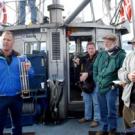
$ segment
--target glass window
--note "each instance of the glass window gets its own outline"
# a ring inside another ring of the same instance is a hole
[[[70,41],[69,44],[69,53],[73,53],[76,52],[76,45],[75,41]]]
[[[46,48],[46,42],[25,42],[24,45],[24,54],[32,54],[34,50],[35,51],[45,51],[45,53],[47,49]]]
[[[41,42],[41,46],[40,50],[43,51],[47,52],[46,42]]]
[[[133,50],[132,45],[128,44],[127,41],[123,41],[122,44],[122,49],[124,49],[127,55],[128,54],[132,51],[132,48]]]
[[[82,41],[82,52],[86,52],[87,50],[87,41]]]

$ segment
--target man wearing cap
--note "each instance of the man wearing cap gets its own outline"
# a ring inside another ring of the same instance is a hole
[[[132,44],[134,50],[129,54],[126,57],[124,61],[122,66],[118,72],[118,76],[121,81],[125,83],[125,85],[122,96],[122,100],[124,101],[123,116],[124,118],[125,124],[127,128],[132,127],[134,126],[132,122],[133,121],[135,120],[135,38],[132,38],[134,39],[130,41],[127,43]]]
[[[105,50],[99,53],[94,63],[93,68],[93,73],[94,81],[98,83],[97,84],[99,88],[99,102],[101,114],[102,129],[95,134],[98,135],[108,135],[107,130],[108,132],[109,130],[109,135],[114,135],[116,134],[117,122],[117,107],[116,105],[118,93],[118,88],[112,87],[112,83],[113,81],[118,79],[117,73],[118,69],[122,66],[123,61],[125,57],[125,51],[118,47],[116,43],[117,43],[117,39],[116,35],[112,34],[109,34],[103,37],[104,42],[104,46]]]

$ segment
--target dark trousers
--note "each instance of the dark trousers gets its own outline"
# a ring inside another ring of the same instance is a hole
[[[22,129],[21,120],[22,104],[22,97],[21,99],[20,95],[16,95],[18,96],[0,96],[0,135],[3,135],[4,126],[5,126],[8,113],[9,112],[10,114],[12,126],[12,135],[22,135]]]

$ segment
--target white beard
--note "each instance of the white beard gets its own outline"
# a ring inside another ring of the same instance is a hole
[[[115,47],[117,46],[115,45],[113,45],[109,48],[105,47],[105,51],[108,51],[114,48]]]
[[[109,49],[110,48],[105,48],[105,51],[108,51]]]

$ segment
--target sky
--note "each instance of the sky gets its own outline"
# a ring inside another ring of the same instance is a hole
[[[6,3],[8,19],[8,23],[14,25],[16,25],[17,19],[17,6],[18,0],[4,0]],[[60,4],[64,5],[64,12],[63,10],[62,14],[64,17],[68,17],[82,2],[84,0],[59,0],[60,2]],[[92,1],[93,3],[94,11],[96,20],[101,19],[99,18],[103,18],[104,23],[109,23],[108,19],[107,18],[103,13],[102,0],[94,0]],[[48,13],[47,6],[51,4],[53,0],[36,0],[36,4],[37,6],[40,10],[44,15],[45,16],[49,16],[49,11]],[[90,4],[88,4],[84,9],[77,17],[81,18],[82,21],[91,21],[92,17],[91,15]],[[30,21],[30,12],[28,6],[26,6],[26,12],[27,16],[26,23],[27,25]],[[112,0],[111,4],[111,8],[114,9],[115,7],[114,3],[116,0]],[[43,3],[43,1],[45,1],[44,6],[44,7],[43,6],[39,7],[40,4],[38,3]],[[131,31],[131,36],[127,36],[123,37],[129,39],[129,37],[132,38],[132,33]],[[43,8],[44,8],[44,14],[43,12]],[[118,0],[117,0],[117,2],[120,1]],[[133,26],[128,26],[131,27]],[[104,11],[105,13],[105,10]],[[113,15],[113,12],[112,13]]]
[[[17,7],[15,1],[19,1],[17,0],[5,0],[7,9],[8,17],[8,22],[12,24],[16,23],[17,17]],[[63,16],[64,16],[68,17],[77,7],[81,3],[82,3],[83,0],[59,0],[62,5],[64,5],[64,7]],[[90,4],[88,4],[84,9],[78,16],[82,18],[82,19],[86,21],[90,21],[91,19],[91,15]],[[96,4],[96,8],[93,9],[98,9],[98,13],[96,13],[96,19],[100,18],[101,16],[102,18],[102,11],[101,13],[102,7],[102,0],[94,0],[94,2],[92,3]],[[47,10],[47,6],[51,4],[53,0],[45,0],[44,9],[44,14],[45,16],[49,16],[49,12]],[[38,6],[39,7],[39,3],[41,2],[42,4],[43,0],[37,0],[36,3]],[[26,6],[26,11],[30,17],[30,13],[28,8],[27,7],[29,6]],[[43,12],[43,7],[39,8],[41,9]],[[29,16],[28,18],[30,18]]]

